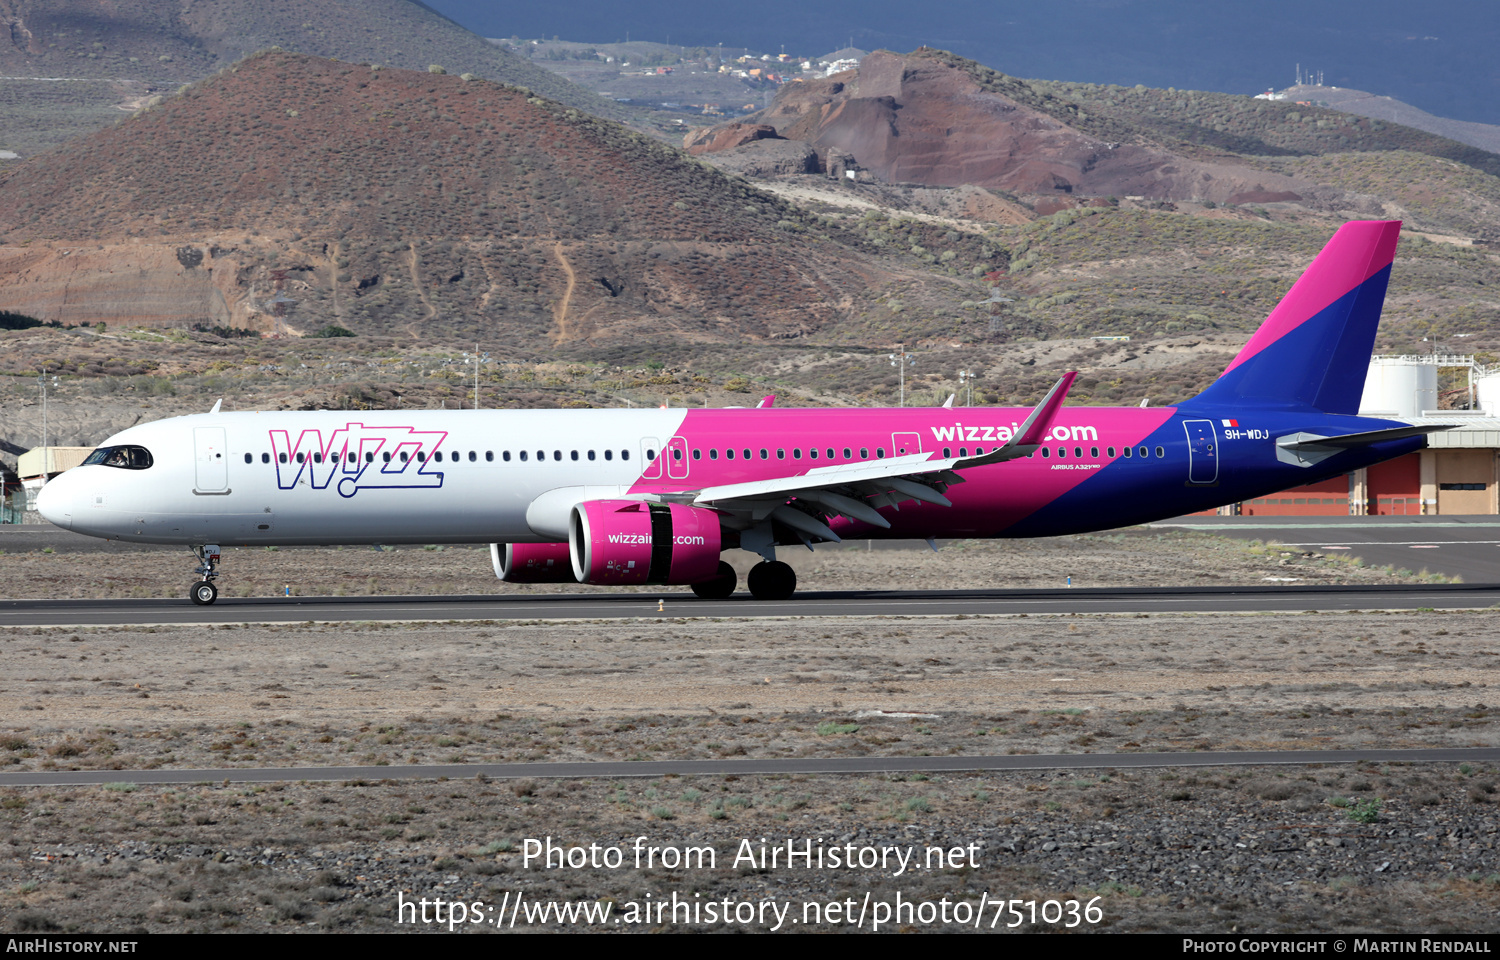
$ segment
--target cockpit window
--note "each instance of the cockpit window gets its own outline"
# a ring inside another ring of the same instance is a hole
[[[101,465],[136,470],[150,469],[154,462],[151,454],[145,447],[130,445],[128,446],[115,446],[96,448],[84,462],[84,465]]]

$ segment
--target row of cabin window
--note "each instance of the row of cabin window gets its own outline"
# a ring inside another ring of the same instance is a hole
[[[809,459],[820,459],[820,449],[810,447],[806,452]],[[674,461],[683,460],[683,449],[674,447],[671,452]],[[1121,452],[1124,458],[1132,458],[1138,451],[1126,446]],[[784,447],[775,450],[776,460],[786,460],[787,451]],[[429,458],[434,462],[444,462],[444,452],[436,451]],[[792,459],[799,460],[803,458],[803,448],[792,448]],[[743,460],[753,460],[751,449],[745,447],[740,453]],[[1057,447],[1058,459],[1068,458],[1068,447]],[[735,460],[736,452],[733,448],[724,450],[725,460]],[[761,448],[758,455],[761,460],[770,460],[769,448]],[[448,461],[459,462],[462,456],[461,452],[449,452]],[[538,449],[534,458],[539,462],[547,460],[546,451]],[[843,459],[853,459],[853,448],[842,448]],[[710,447],[709,460],[719,460],[719,449]],[[554,449],[552,456],[553,461],[563,461],[563,451]],[[324,458],[320,451],[310,455],[314,463],[322,463]],[[1140,446],[1137,455],[1143,459],[1149,456],[1148,447]],[[613,460],[615,451],[608,449],[603,451],[603,460]],[[417,462],[426,462],[429,456],[419,451],[414,455]],[[1073,447],[1073,458],[1083,458],[1083,447]],[[826,459],[836,459],[836,448],[826,448]],[[309,455],[299,452],[294,456],[297,463],[304,463]],[[691,452],[692,459],[701,460],[703,450],[695,448]],[[630,460],[630,451],[622,449],[618,452],[622,461]],[[471,462],[478,462],[478,452],[471,450],[466,458]],[[859,448],[860,459],[869,459],[869,448]],[[495,458],[493,451],[484,451],[485,462],[493,462]],[[1099,459],[1099,447],[1090,447],[1090,458]],[[1043,458],[1051,458],[1051,449],[1044,447],[1039,451]],[[959,447],[958,457],[969,457],[968,447]],[[1112,446],[1107,448],[1107,458],[1116,458],[1116,448]],[[1155,456],[1162,459],[1165,454],[1164,447],[1156,446]],[[573,461],[580,461],[580,451],[572,450],[569,457]],[[403,464],[410,459],[407,453],[401,451],[397,456]],[[511,451],[501,452],[502,461],[511,462]],[[519,461],[529,460],[529,451],[518,452]],[[261,463],[271,463],[270,453],[261,453]],[[375,454],[367,451],[364,456],[367,463],[374,462]],[[885,449],[879,446],[876,450],[876,458],[885,458]],[[586,459],[596,461],[596,451],[587,450]],[[391,462],[392,453],[381,453],[382,462]],[[277,454],[279,463],[288,463],[288,454]],[[952,458],[952,448],[944,447],[943,458]],[[656,459],[655,450],[646,450],[647,460]],[[334,463],[340,462],[340,454],[333,454],[327,459]],[[975,447],[975,457],[984,455],[986,448]],[[253,454],[245,453],[244,458],[246,464],[253,463]],[[1026,456],[1034,459],[1035,452]]]
[[[418,462],[444,462],[444,454],[441,450],[428,455],[420,451],[410,456],[405,452],[398,452],[397,457],[402,464],[413,458]],[[460,462],[463,454],[459,450],[447,453],[447,462]],[[311,456],[312,462],[320,464],[325,461],[322,452],[314,452]],[[298,464],[305,463],[310,455],[299,452],[293,457]],[[613,460],[615,451],[606,448],[603,452],[603,459],[607,461]],[[482,456],[486,462],[492,462],[496,459],[493,451],[485,451]],[[472,450],[466,455],[469,462],[478,462],[479,453]],[[618,457],[623,461],[630,461],[630,451],[621,449]],[[285,464],[290,461],[287,453],[278,453],[277,462]],[[261,453],[260,458],[263,464],[271,464],[271,453]],[[500,452],[502,461],[508,462],[513,458],[509,450]],[[536,461],[546,461],[546,451],[540,450],[536,452]],[[375,453],[365,452],[364,457],[366,463],[374,463]],[[334,453],[327,458],[330,463],[340,463],[340,454]],[[389,463],[393,458],[390,452],[380,454],[382,462]],[[563,451],[553,450],[553,461],[563,460]],[[526,462],[529,458],[529,451],[519,451],[519,459]],[[591,461],[596,459],[596,451],[588,450],[585,457]],[[253,463],[253,454],[246,453],[243,460],[248,464]],[[570,459],[576,461],[580,459],[579,451],[572,450]],[[354,453],[349,459],[357,459],[358,455]],[[654,453],[648,452],[648,457],[654,458]]]

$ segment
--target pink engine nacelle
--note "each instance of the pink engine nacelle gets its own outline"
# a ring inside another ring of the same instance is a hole
[[[704,508],[629,500],[599,500],[577,504],[570,514],[570,550],[573,574],[579,582],[603,585],[666,584],[690,584],[712,579],[717,575],[722,545],[718,513]]]
[[[568,543],[518,544],[499,544],[491,543],[492,564],[497,577],[503,581],[514,583],[576,583]]]

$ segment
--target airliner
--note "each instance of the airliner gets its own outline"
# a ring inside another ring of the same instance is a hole
[[[107,439],[85,462],[48,483],[37,500],[43,517],[74,532],[113,540],[187,545],[198,558],[189,598],[200,605],[215,602],[223,546],[438,543],[488,543],[496,575],[508,583],[686,584],[701,598],[724,598],[736,591],[738,575],[720,554],[735,547],[763,557],[748,573],[747,588],[755,599],[788,599],[797,579],[776,548],[870,538],[986,538],[1051,536],[1121,527],[1205,509],[1332,477],[1420,449],[1433,428],[1356,415],[1400,230],[1400,221],[1364,221],[1342,226],[1218,379],[1203,393],[1175,406],[1117,408],[1063,405],[1076,373],[1064,374],[1035,408],[731,409],[238,412],[210,412],[134,426]]]

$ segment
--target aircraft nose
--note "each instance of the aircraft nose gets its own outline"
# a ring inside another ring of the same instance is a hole
[[[38,494],[36,502],[37,511],[48,521],[69,530],[72,525],[76,498],[72,489],[76,484],[70,482],[70,478],[65,474],[48,482]]]

